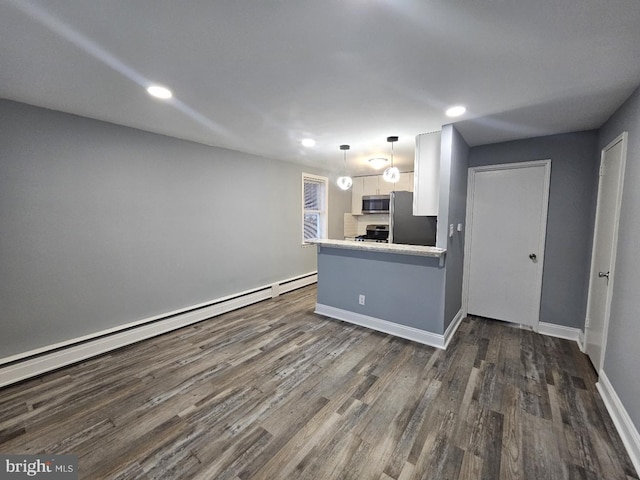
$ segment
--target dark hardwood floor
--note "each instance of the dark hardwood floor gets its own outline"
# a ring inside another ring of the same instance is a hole
[[[78,454],[80,478],[87,479],[395,479],[595,479],[628,480],[638,478],[593,383],[597,376],[574,342],[551,338],[483,319],[465,319],[446,352],[313,314],[316,287],[307,288],[215,318],[7,388],[0,390],[0,453]]]

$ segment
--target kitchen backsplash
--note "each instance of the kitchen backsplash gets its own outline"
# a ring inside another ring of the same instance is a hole
[[[344,217],[344,237],[354,237],[358,235],[366,234],[366,225],[373,224],[389,224],[389,214],[377,214],[359,215],[355,216],[345,212]]]

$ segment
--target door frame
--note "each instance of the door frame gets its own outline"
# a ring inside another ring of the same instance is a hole
[[[612,243],[612,250],[611,263],[609,273],[609,282],[605,304],[605,312],[603,322],[603,328],[601,352],[599,365],[595,366],[598,374],[601,372],[604,364],[609,326],[611,303],[615,281],[615,271],[617,254],[618,238],[622,200],[624,186],[628,139],[628,132],[624,131],[602,149],[600,159],[600,168],[601,170],[606,151],[610,149],[618,143],[622,141],[622,146],[620,172],[620,186],[616,200],[616,205],[614,215],[614,229]],[[602,180],[602,176],[599,174],[597,196],[596,211],[592,241],[591,263],[590,268],[586,312],[584,327],[584,350],[586,353],[588,342],[588,332],[587,327],[590,317],[590,309],[592,292],[594,285],[594,278],[597,268],[594,261],[595,255],[595,242],[599,217],[599,209],[601,201]]]
[[[541,266],[536,279],[536,291],[537,317],[533,327],[537,332],[540,320],[539,314],[542,294],[542,285],[547,224],[551,169],[551,158],[550,159],[536,160],[492,165],[473,167],[468,168],[468,179],[465,234],[462,297],[462,318],[466,317],[468,313],[469,281],[470,267],[470,255],[472,239],[473,212],[476,174],[481,172],[544,166],[545,174],[543,190],[541,227],[540,232],[538,258]]]

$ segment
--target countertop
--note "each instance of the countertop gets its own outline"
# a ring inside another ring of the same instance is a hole
[[[346,240],[316,239],[308,242],[316,245],[329,247],[374,252],[392,253],[397,254],[433,257],[441,259],[446,253],[446,249],[428,246],[424,246],[397,244],[369,242],[365,242]]]

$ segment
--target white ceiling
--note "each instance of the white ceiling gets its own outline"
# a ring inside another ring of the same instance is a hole
[[[211,0],[0,0],[0,97],[11,99],[181,138],[284,160],[295,161],[339,171],[343,162],[339,144],[352,144],[348,156],[350,174],[369,173],[365,159],[390,153],[385,137],[398,134],[395,159],[403,169],[412,168],[414,135],[435,130],[452,121],[443,114],[444,107],[463,102],[469,109],[456,126],[471,145],[599,127],[640,83],[640,0],[267,0],[257,1]],[[145,87],[156,82],[171,87],[176,97],[167,103],[148,97]],[[317,140],[315,148],[303,148],[299,141],[308,136]]]

